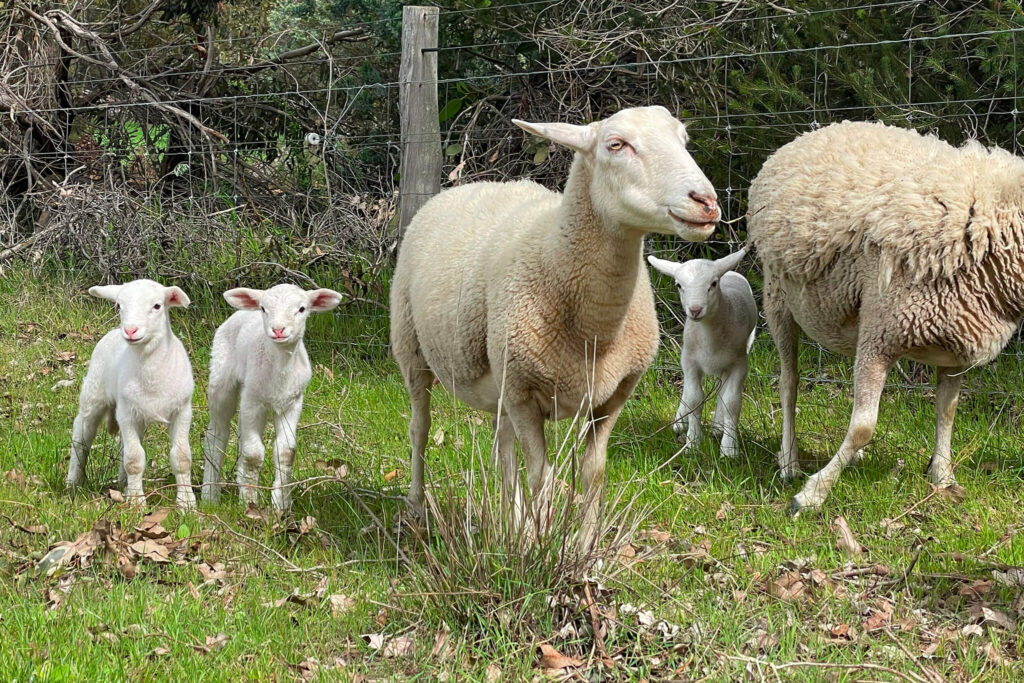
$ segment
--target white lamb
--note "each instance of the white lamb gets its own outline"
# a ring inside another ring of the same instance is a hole
[[[71,489],[83,483],[87,458],[101,420],[106,417],[109,432],[121,434],[121,479],[128,501],[145,503],[142,480],[147,458],[142,443],[147,427],[154,423],[168,425],[170,440],[170,465],[177,484],[176,503],[184,509],[195,508],[195,498],[190,482],[191,452],[188,438],[192,414],[191,401],[194,385],[189,357],[183,345],[171,330],[168,310],[175,307],[187,307],[191,301],[178,286],[166,287],[147,278],[120,285],[96,286],[89,288],[90,295],[115,302],[121,321],[120,327],[108,332],[96,345],[81,389],[78,412],[73,428],[70,464],[65,484]]]
[[[202,492],[204,501],[216,502],[220,494],[225,447],[232,417],[238,410],[238,441],[237,480],[240,498],[246,503],[256,503],[259,472],[264,459],[263,435],[268,415],[273,412],[275,435],[273,454],[275,474],[271,496],[274,509],[284,512],[291,506],[290,480],[296,445],[296,433],[306,387],[311,377],[311,366],[302,340],[309,313],[333,310],[340,302],[343,295],[329,289],[305,290],[291,284],[279,284],[267,290],[238,288],[227,291],[223,296],[237,310],[216,331],[212,345],[208,399],[211,416],[205,443],[205,465]]]
[[[706,374],[720,378],[721,385],[712,424],[713,430],[722,434],[720,452],[723,457],[735,457],[738,453],[738,426],[745,380],[748,370],[747,356],[754,340],[757,317],[757,308],[751,288],[746,278],[733,270],[746,254],[746,248],[717,260],[691,259],[682,264],[649,256],[648,260],[655,269],[675,279],[686,316],[681,361],[684,378],[684,390],[672,429],[681,436],[685,430],[685,448],[698,446],[701,435],[700,418],[704,400],[703,381]],[[682,422],[688,418],[688,429]]]
[[[652,291],[642,255],[644,233],[657,232],[695,240],[708,239],[720,214],[712,186],[687,151],[685,126],[661,106],[626,109],[586,126],[557,123],[514,123],[528,132],[574,149],[576,153],[563,195],[531,182],[477,182],[445,190],[424,205],[409,224],[400,251],[391,291],[391,343],[411,400],[412,479],[408,504],[419,513],[424,501],[424,453],[430,425],[430,392],[434,379],[469,405],[495,414],[495,447],[502,465],[503,492],[520,514],[524,510],[513,443],[518,439],[524,454],[537,524],[542,524],[552,485],[544,428],[545,421],[571,418],[583,412],[586,419],[586,449],[581,462],[585,537],[593,540],[610,432],[627,398],[655,355],[659,338]]]
[[[831,350],[854,357],[853,409],[846,436],[832,460],[808,480],[791,505],[792,513],[821,506],[840,473],[873,436],[887,371],[902,357],[937,367],[936,438],[928,473],[935,486],[955,485],[951,454],[952,427],[962,375],[970,367],[993,360],[1017,329],[1024,311],[1024,161],[1003,150],[971,142],[958,149],[933,136],[880,124],[844,122],[802,135],[771,155],[752,184],[749,195],[749,235],[764,266],[764,309],[769,328],[781,357],[780,393],[783,423],[779,463],[784,479],[798,473],[794,424],[797,383],[797,342],[801,330]]]

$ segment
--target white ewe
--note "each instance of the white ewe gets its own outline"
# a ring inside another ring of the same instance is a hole
[[[700,417],[704,400],[703,379],[708,374],[722,379],[712,424],[713,430],[722,433],[721,456],[732,457],[738,455],[738,428],[744,385],[748,369],[747,355],[754,339],[757,319],[757,308],[751,288],[746,278],[733,270],[746,254],[746,248],[717,260],[692,259],[680,264],[650,256],[648,260],[655,269],[675,279],[686,316],[681,361],[684,378],[684,390],[672,430],[681,435],[685,431],[685,447],[697,446],[701,437]],[[682,421],[688,418],[688,430]]]
[[[195,498],[190,482],[191,453],[188,436],[192,413],[191,400],[194,386],[190,362],[184,346],[170,329],[169,308],[189,306],[189,298],[178,286],[166,287],[147,278],[120,285],[94,286],[89,289],[90,295],[115,302],[121,321],[120,328],[109,331],[95,346],[80,394],[78,414],[73,425],[71,457],[66,483],[70,489],[82,484],[87,458],[100,422],[105,417],[111,434],[121,431],[121,477],[127,499],[137,503],[145,503],[142,481],[146,458],[142,443],[147,427],[153,422],[168,425],[170,440],[170,465],[177,484],[176,503],[184,509],[195,508]]]
[[[764,267],[764,308],[770,330],[781,357],[780,390],[783,420],[780,466],[784,479],[797,473],[794,421],[797,380],[797,345],[800,329],[831,350],[855,357],[853,409],[848,431],[835,457],[809,480],[792,502],[791,512],[820,506],[839,475],[873,435],[886,372],[903,357],[937,367],[936,441],[928,472],[937,486],[955,485],[951,462],[951,435],[961,378],[967,368],[993,360],[1015,331],[1024,311],[1024,161],[998,148],[986,149],[975,141],[957,149],[935,137],[879,124],[845,122],[807,133],[781,148],[767,161],[750,188],[749,233]]]
[[[694,240],[707,239],[720,215],[714,189],[686,150],[686,127],[661,107],[627,109],[590,125],[512,122],[530,133],[572,148],[576,153],[563,195],[531,182],[477,182],[446,190],[425,204],[410,223],[402,243],[391,291],[391,343],[411,400],[412,479],[408,504],[420,512],[424,501],[424,452],[430,424],[430,390],[434,379],[469,405],[495,414],[496,449],[502,462],[504,490],[523,509],[512,431],[522,446],[538,524],[550,495],[552,482],[544,431],[544,420],[571,418],[582,411],[589,420],[582,466],[585,527],[591,539],[604,476],[608,437],[622,407],[656,352],[659,337],[652,292],[642,260],[643,234],[654,231]]]
[[[341,294],[330,289],[304,290],[291,284],[280,284],[268,290],[237,288],[223,293],[227,303],[238,309],[216,331],[212,347],[208,399],[211,416],[205,443],[205,463],[202,493],[205,501],[217,501],[222,483],[222,469],[231,418],[238,411],[238,442],[237,479],[241,499],[248,504],[256,502],[259,473],[264,459],[263,433],[269,413],[273,413],[275,436],[273,453],[275,474],[271,496],[275,509],[283,512],[290,508],[291,500],[289,484],[296,446],[296,433],[306,387],[311,377],[311,367],[303,341],[306,322],[310,313],[332,310],[341,302]]]

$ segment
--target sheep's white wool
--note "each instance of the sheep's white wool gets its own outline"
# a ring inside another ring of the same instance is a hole
[[[223,293],[229,304],[238,309],[216,331],[212,347],[208,394],[211,417],[206,437],[203,500],[217,501],[222,484],[222,469],[231,418],[238,411],[238,442],[237,481],[241,499],[249,504],[256,501],[259,472],[264,459],[263,434],[268,417],[273,416],[275,435],[273,455],[275,476],[271,496],[274,507],[284,512],[291,504],[290,481],[296,446],[296,433],[306,387],[311,377],[311,367],[303,341],[306,322],[311,313],[332,310],[341,302],[341,294],[328,289],[306,291],[294,285],[281,284],[267,290],[236,288]]]
[[[757,319],[757,308],[751,288],[746,278],[733,270],[745,256],[746,248],[716,261],[696,259],[678,263],[649,256],[648,260],[654,268],[676,280],[686,321],[680,361],[684,376],[683,393],[672,429],[682,437],[687,448],[697,446],[701,437],[700,417],[704,402],[703,380],[705,376],[713,376],[721,379],[712,426],[714,430],[722,434],[720,453],[726,458],[738,455],[738,425],[742,403],[742,395],[748,368],[747,355],[753,342]]]
[[[685,127],[660,106],[624,110],[606,120],[583,126],[516,122],[520,127],[577,151],[563,195],[531,182],[474,183],[446,190],[423,206],[409,225],[401,247],[391,292],[391,337],[393,353],[402,370],[412,402],[410,433],[413,449],[410,506],[418,510],[423,502],[423,454],[430,422],[429,393],[433,378],[473,407],[495,413],[496,447],[502,463],[506,494],[522,509],[512,431],[522,446],[538,515],[550,492],[550,474],[543,428],[544,419],[572,418],[582,410],[594,413],[582,469],[588,526],[594,521],[603,479],[607,438],[623,403],[654,356],[659,338],[649,280],[642,262],[642,236],[651,230],[694,240],[708,238],[719,215],[714,190],[687,152]]]
[[[171,330],[168,312],[171,307],[188,307],[189,299],[179,287],[165,287],[154,281],[143,279],[120,285],[96,286],[89,289],[91,295],[115,302],[120,315],[121,326],[107,333],[95,346],[80,394],[78,414],[73,427],[70,464],[66,482],[69,489],[83,483],[87,458],[99,424],[105,417],[111,434],[120,430],[122,455],[121,478],[127,499],[140,503],[145,501],[142,485],[145,457],[142,441],[148,426],[155,423],[168,425],[171,443],[170,464],[177,483],[177,504],[184,508],[195,508],[195,499],[190,480],[191,456],[188,435],[191,418],[191,399],[194,386],[190,362],[184,347]]]
[[[937,485],[955,484],[951,466],[950,437],[962,371],[995,358],[1016,328],[1024,308],[1024,161],[1002,150],[971,142],[958,149],[936,138],[880,124],[844,122],[803,135],[780,149],[768,160],[752,184],[749,199],[749,235],[764,265],[764,308],[771,332],[782,359],[780,386],[784,427],[779,461],[784,478],[797,473],[794,416],[797,379],[796,346],[800,329],[833,351],[855,356],[853,413],[847,436],[834,459],[808,481],[794,501],[794,510],[820,505],[840,472],[871,437],[877,420],[878,401],[888,369],[902,356],[938,367],[937,439],[928,474]]]

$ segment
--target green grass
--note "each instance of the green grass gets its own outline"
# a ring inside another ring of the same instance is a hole
[[[582,675],[599,676],[588,614],[576,602],[550,607],[548,597],[565,597],[542,570],[527,573],[540,585],[509,586],[521,577],[494,571],[492,585],[467,585],[463,595],[430,595],[425,550],[439,556],[437,540],[421,541],[393,524],[408,482],[407,397],[385,346],[387,324],[379,308],[347,309],[312,323],[306,337],[315,369],[299,433],[296,478],[309,480],[296,494],[294,518],[316,517],[314,530],[248,518],[234,496],[192,515],[172,511],[163,526],[191,542],[181,564],[142,563],[131,580],[101,559],[59,577],[38,576],[32,567],[55,542],[73,540],[105,518],[131,531],[144,514],[106,498],[117,477],[117,442],[102,433],[93,449],[86,490],[72,497],[62,490],[78,388],[94,341],[116,323],[110,306],[87,296],[79,283],[33,280],[15,273],[0,283],[0,471],[17,471],[0,481],[0,679],[54,681],[92,679],[252,680],[298,678],[309,659],[334,667],[318,672],[324,680],[356,676],[435,679],[441,674],[483,681],[498,670],[510,681],[541,675],[537,647],[542,641],[592,664]],[[790,519],[784,509],[799,485],[778,482],[774,456],[781,428],[775,383],[778,361],[765,332],[758,337],[744,405],[742,457],[723,461],[712,443],[680,455],[670,429],[681,380],[671,342],[641,383],[618,423],[609,449],[608,488],[643,530],[667,533],[664,543],[637,536],[634,556],[604,561],[589,577],[603,584],[599,608],[615,679],[670,678],[717,680],[895,680],[890,672],[840,667],[869,663],[926,681],[930,671],[950,680],[1008,680],[1021,677],[1022,633],[983,625],[981,635],[964,635],[984,606],[1018,619],[1021,588],[981,585],[980,599],[962,590],[1004,565],[1024,567],[1021,512],[1022,445],[1017,396],[1024,364],[1012,356],[971,372],[958,412],[954,440],[962,502],[933,493],[923,472],[934,434],[931,391],[893,387],[884,394],[878,430],[863,462],[847,469],[821,512]],[[808,346],[803,350],[801,387],[798,433],[804,470],[823,465],[843,438],[850,402],[848,364]],[[444,445],[429,447],[428,476],[450,497],[458,497],[459,478],[491,448],[488,421],[440,392],[435,392],[433,431],[444,430]],[[173,325],[192,354],[196,378],[193,482],[201,478],[201,434],[206,425],[205,382],[211,332],[229,311],[212,296],[193,295],[194,309],[173,314]],[[155,428],[147,435],[149,509],[174,503],[164,433]],[[838,548],[831,521],[842,514],[869,555],[850,562]],[[354,598],[354,607],[335,615],[323,600],[265,606],[294,592],[315,593]],[[367,634],[412,638],[415,650],[407,657],[387,657],[369,646]],[[780,599],[767,585],[797,570],[807,589],[793,600]],[[864,623],[884,600],[893,606],[884,628],[867,633]],[[200,563],[224,563],[228,577],[207,583],[198,570]],[[833,573],[880,564],[890,573],[834,578]],[[479,594],[484,618],[458,618]],[[855,631],[855,642],[830,635],[843,623]],[[208,636],[228,635],[227,643],[203,653]],[[644,625],[627,605],[651,612],[655,625]],[[347,467],[345,478],[330,478],[323,465]],[[28,533],[11,524],[47,526],[44,533]],[[50,390],[61,379],[74,379],[74,386]],[[69,586],[56,608],[50,599]],[[459,501],[445,499],[454,516]],[[930,658],[917,657],[935,642]]]

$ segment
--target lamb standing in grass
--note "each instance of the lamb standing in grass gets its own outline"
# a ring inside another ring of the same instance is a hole
[[[820,506],[839,475],[873,435],[887,371],[903,357],[937,367],[936,442],[927,472],[935,486],[955,485],[951,461],[951,433],[962,374],[970,367],[993,360],[1016,330],[1024,312],[1024,161],[998,148],[986,149],[975,141],[957,149],[935,137],[881,124],[845,122],[807,133],[781,148],[767,161],[749,190],[749,233],[764,266],[764,311],[781,359],[780,390],[783,420],[780,466],[784,479],[798,473],[794,421],[797,380],[797,345],[800,329],[831,350],[855,357],[853,411],[846,435],[834,458],[808,481],[792,502],[792,513]]]
[[[264,459],[263,433],[269,413],[273,413],[275,432],[273,455],[275,475],[271,495],[274,508],[283,512],[290,508],[291,498],[289,485],[296,446],[296,433],[306,387],[311,377],[311,366],[302,340],[309,313],[333,310],[340,302],[342,295],[328,288],[306,291],[294,285],[281,284],[267,290],[236,288],[223,293],[227,302],[238,310],[216,330],[212,347],[208,399],[211,416],[205,443],[205,464],[202,494],[205,501],[217,501],[222,483],[222,470],[231,418],[238,411],[238,442],[237,481],[242,502],[256,503],[259,472]]]
[[[686,316],[681,361],[684,378],[683,394],[672,428],[680,436],[685,432],[685,448],[698,446],[701,435],[700,418],[704,400],[703,380],[706,374],[720,378],[721,385],[712,424],[713,430],[722,434],[720,453],[725,457],[735,457],[738,453],[738,427],[744,386],[748,368],[747,356],[754,339],[757,319],[757,308],[751,288],[746,278],[733,270],[745,255],[746,248],[717,260],[691,259],[681,264],[649,256],[648,261],[656,270],[675,279]]]
[[[582,470],[585,528],[591,538],[601,493],[609,435],[625,401],[654,356],[658,343],[658,329],[649,279],[642,260],[643,236],[649,232],[677,235],[689,240],[707,240],[720,216],[714,189],[686,150],[686,127],[661,106],[622,110],[609,118],[586,126],[512,121],[528,132],[574,149],[576,153],[563,195],[531,182],[477,182],[446,190],[425,204],[409,224],[401,247],[391,291],[391,343],[411,400],[412,481],[408,498],[411,509],[421,513],[424,500],[424,453],[430,425],[430,391],[434,379],[469,405],[494,414],[495,447],[502,465],[503,493],[520,515],[524,509],[513,440],[521,443],[538,524],[553,488],[544,431],[544,421],[571,418],[582,413],[587,422]]]
[[[111,434],[121,431],[121,478],[127,500],[140,504],[145,502],[142,483],[147,458],[142,443],[148,425],[158,423],[168,425],[170,440],[170,465],[177,484],[176,503],[184,509],[195,508],[195,498],[190,479],[191,457],[189,434],[192,413],[191,400],[194,386],[190,361],[184,346],[170,329],[169,308],[189,306],[189,298],[178,286],[166,287],[147,278],[120,285],[94,286],[89,289],[90,295],[115,302],[121,321],[120,328],[109,331],[95,346],[80,394],[78,414],[74,421],[70,462],[66,483],[70,489],[83,483],[87,459],[100,422],[105,418]]]

